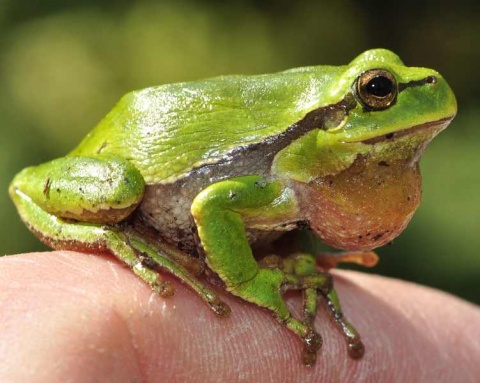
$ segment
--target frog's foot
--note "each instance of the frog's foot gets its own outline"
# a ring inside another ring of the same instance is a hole
[[[301,338],[304,345],[304,353],[303,361],[308,366],[312,366],[316,360],[316,354],[322,345],[322,337],[315,331],[311,320],[303,321],[294,317],[288,308],[282,294],[291,288],[292,279],[296,276],[286,274],[278,268],[270,268],[260,267],[252,279],[247,280],[235,285],[227,285],[227,290],[245,300],[267,309],[270,310],[277,320],[279,322]]]
[[[166,246],[164,249],[160,243],[151,244],[130,230],[118,230],[118,228],[103,226],[104,234],[102,237],[102,245],[109,251],[131,268],[134,273],[147,283],[149,284],[153,291],[164,297],[171,297],[174,293],[174,289],[171,283],[162,279],[159,269],[165,271],[176,277],[187,285],[202,298],[217,316],[221,317],[225,317],[229,315],[231,310],[227,304],[218,298],[217,294],[208,288],[194,277],[182,264],[177,262],[177,257],[171,258],[171,248]],[[81,226],[81,223],[74,223],[74,225]]]
[[[321,337],[315,331],[313,325],[316,315],[319,296],[325,300],[328,310],[346,339],[349,356],[354,359],[362,358],[364,351],[364,346],[357,331],[347,320],[343,315],[336,291],[334,289],[331,275],[325,272],[317,272],[315,256],[307,254],[295,254],[285,259],[275,256],[270,256],[263,259],[259,265],[269,269],[280,269],[284,274],[284,281],[281,286],[282,293],[289,290],[302,290],[303,296],[303,318],[301,322],[292,318],[291,324],[286,323],[287,327],[296,333],[302,338],[304,345],[303,360],[306,365],[314,365],[316,358],[316,354],[322,343]]]
[[[160,268],[179,278],[182,282],[186,284],[204,300],[212,310],[216,314],[221,317],[225,317],[229,315],[231,310],[227,304],[218,298],[216,294],[195,278],[182,265],[178,264],[170,259],[172,249],[168,247],[164,248],[161,244],[157,243],[155,247],[130,232],[127,235],[127,242],[135,254],[138,260],[132,268],[134,272],[151,286],[153,290],[164,296],[173,295],[173,288],[169,282],[163,282],[157,270]]]

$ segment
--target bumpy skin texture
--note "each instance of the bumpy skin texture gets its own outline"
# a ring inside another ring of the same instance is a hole
[[[406,227],[420,201],[420,179],[418,160],[429,141],[447,126],[456,113],[455,97],[445,81],[438,73],[430,69],[405,67],[396,54],[385,50],[372,50],[364,53],[346,66],[333,67],[325,66],[301,68],[269,75],[220,77],[198,82],[166,85],[129,93],[67,157],[21,171],[11,184],[10,193],[23,219],[35,234],[54,248],[112,252],[164,297],[173,294],[171,284],[162,281],[158,268],[168,271],[186,283],[220,316],[228,315],[229,307],[192,275],[201,273],[205,264],[221,281],[226,290],[273,313],[277,320],[300,337],[304,343],[304,362],[311,366],[323,341],[313,328],[318,296],[323,297],[332,316],[344,334],[351,358],[363,356],[363,345],[355,328],[344,318],[330,275],[317,268],[315,257],[296,248],[285,260],[273,255],[258,263],[252,251],[251,245],[265,245],[285,232],[297,228],[306,228],[332,246],[349,251],[368,251],[389,242]],[[304,299],[303,318],[294,317],[282,297],[286,290],[302,290]]]

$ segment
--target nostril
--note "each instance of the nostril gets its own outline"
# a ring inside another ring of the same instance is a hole
[[[437,82],[437,78],[434,76],[428,76],[426,79],[426,83],[431,84],[435,84]]]

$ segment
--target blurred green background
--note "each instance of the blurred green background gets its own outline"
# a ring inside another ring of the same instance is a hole
[[[381,263],[372,271],[436,287],[480,303],[480,134],[479,83],[478,79],[480,24],[478,3],[470,0],[457,0],[444,7],[437,1],[416,1],[390,2],[378,0],[363,3],[351,0],[319,1],[164,1],[150,2],[142,1],[70,0],[0,0],[0,191],[0,220],[3,229],[0,233],[0,255],[44,249],[21,223],[7,194],[8,183],[20,168],[64,155],[106,114],[122,94],[134,89],[169,82],[191,80],[220,74],[273,72],[297,66],[320,64],[343,65],[368,48],[383,47],[395,50],[408,65],[434,67],[446,77],[458,97],[459,114],[450,127],[431,144],[422,161],[424,180],[424,200],[409,227],[392,245],[380,250]]]

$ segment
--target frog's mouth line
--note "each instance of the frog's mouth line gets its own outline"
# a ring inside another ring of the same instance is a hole
[[[375,137],[363,140],[357,141],[362,143],[369,144],[373,144],[384,141],[389,140],[394,140],[407,135],[414,134],[419,131],[430,130],[434,130],[436,134],[447,127],[451,121],[455,117],[453,116],[442,119],[421,124],[408,128],[394,132],[389,133]]]

